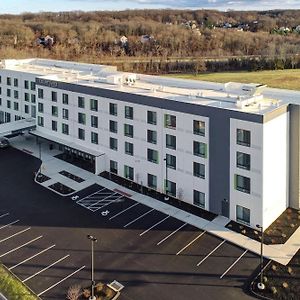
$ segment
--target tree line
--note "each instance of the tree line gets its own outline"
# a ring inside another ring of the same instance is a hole
[[[119,64],[123,70],[135,68],[141,71],[155,73],[160,70],[164,72],[178,72],[182,70],[199,72],[205,70],[226,70],[232,67],[248,69],[298,67],[298,53],[300,53],[300,35],[294,32],[286,35],[273,34],[272,30],[281,26],[295,27],[300,25],[300,10],[253,12],[239,12],[235,11],[223,12],[208,10],[166,10],[129,10],[118,12],[83,12],[79,11],[54,13],[26,13],[19,15],[0,15],[0,58],[12,58],[35,57],[72,60],[99,63],[107,58],[147,58],[148,62]],[[54,44],[51,50],[37,45],[36,39],[48,35],[54,38]],[[254,59],[218,61],[218,57],[247,56],[261,56],[260,60]],[[248,24],[247,30],[238,31],[234,28],[226,29],[221,26],[226,23],[236,24]],[[193,57],[198,59],[184,62],[168,62],[169,57]],[[162,62],[150,62],[153,57],[160,57]],[[206,61],[205,57],[215,57],[217,61]],[[146,40],[142,41],[141,36],[148,36]],[[120,40],[122,36],[126,37],[126,41]]]

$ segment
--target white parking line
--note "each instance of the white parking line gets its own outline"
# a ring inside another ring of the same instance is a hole
[[[61,280],[48,288],[47,289],[43,291],[38,294],[39,297],[51,289],[55,287],[61,283],[74,275],[79,272],[86,267],[84,266],[82,266],[82,267],[70,274],[66,277]]]
[[[16,220],[12,222],[2,226],[1,228],[0,226],[0,230],[10,226],[20,221],[21,220]]]
[[[196,265],[199,266],[212,254],[227,241],[224,240],[214,249],[205,257]]]
[[[172,232],[167,236],[163,239],[156,244],[159,245],[161,244],[177,232],[185,226],[188,224],[186,223],[185,223],[178,228]]]
[[[43,272],[47,270],[53,266],[57,264],[65,259],[70,256],[69,254],[65,256],[54,262],[48,266],[44,268],[30,276],[23,280],[21,281],[24,283],[29,280]]]
[[[205,231],[201,233],[195,238],[180,250],[175,254],[178,255],[180,254],[185,250],[197,240],[207,232]]]
[[[144,231],[145,232],[140,233],[140,236],[142,236],[148,232],[152,229],[154,228],[163,222],[171,216],[169,214],[168,216],[161,220],[155,224],[151,226],[151,227]]]
[[[0,258],[1,258],[13,252],[18,250],[23,247],[29,244],[34,242],[39,239],[43,237],[44,236],[40,236],[36,238],[21,245],[15,248],[10,250],[7,252],[1,255],[0,254]]]
[[[47,251],[53,248],[54,246],[55,248],[55,244],[53,244],[53,245],[43,250],[28,258],[9,268],[9,270],[11,270],[21,265],[21,264],[25,263],[30,260]]]
[[[21,234],[31,229],[31,227],[29,227],[16,233],[1,240],[0,239],[0,243],[5,242],[3,241],[9,240],[9,239]]]
[[[103,188],[99,190],[87,196],[86,196],[83,198],[76,201],[77,203],[92,196],[105,189],[106,188]]]
[[[99,204],[99,203],[107,201],[107,198],[108,200],[111,196],[115,196],[118,194],[116,193],[111,195],[110,195],[92,204],[87,207],[90,208]],[[108,201],[112,202],[124,196],[120,195],[117,199],[113,199],[109,200]]]
[[[132,224],[138,220],[145,216],[151,212],[155,210],[153,209],[150,210],[145,213],[141,215],[137,218],[135,219],[123,226],[125,228]]]
[[[116,214],[109,218],[109,220],[111,220],[125,212],[137,205],[140,203],[136,203],[134,204],[120,212]]]
[[[221,276],[220,277],[221,280],[235,265],[248,251],[249,250],[245,250],[237,259]]]
[[[0,215],[0,218],[4,217],[9,215],[9,213],[5,213],[5,214]]]

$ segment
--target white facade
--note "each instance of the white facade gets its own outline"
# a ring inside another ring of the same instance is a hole
[[[226,215],[231,219],[253,226],[259,224],[266,228],[289,206],[289,116],[286,102],[258,95],[259,85],[250,85],[245,88],[237,84],[218,84],[169,79],[118,72],[112,67],[46,60],[32,59],[34,60],[5,61],[0,69],[1,83],[0,123],[11,121],[21,118],[36,117],[37,126],[35,134],[59,144],[92,156],[95,164],[95,173],[110,172],[112,162],[117,162],[117,175],[124,178],[126,166],[133,168],[133,178],[130,179],[144,186],[149,186],[149,174],[156,177],[156,190],[165,193],[165,179],[176,184],[176,189],[172,194],[183,201],[217,213]],[[221,180],[225,182],[219,194],[213,192],[219,188],[214,180],[221,169],[226,176]],[[169,154],[176,158],[176,168],[171,166],[166,170],[165,159]],[[195,134],[194,121],[205,125],[205,134]],[[176,117],[176,127],[165,126],[168,116]],[[156,124],[148,123],[148,111],[156,113]],[[133,137],[126,136],[124,130],[126,125],[131,125],[133,129]],[[226,199],[229,203],[228,211],[215,207],[221,207],[221,202]],[[125,142],[133,145],[133,154],[126,153]],[[241,143],[237,135],[242,130],[247,143]],[[111,114],[111,104],[116,104],[117,115]],[[117,149],[112,149],[111,138],[117,139]],[[195,153],[194,147],[201,145],[202,153]],[[154,152],[154,162],[149,160],[149,150]],[[212,163],[216,158],[216,154],[220,165],[212,167]],[[167,146],[167,138],[177,143]],[[195,191],[201,193],[201,202],[195,195]],[[112,130],[110,122],[115,122],[116,130]],[[151,135],[150,141],[148,131],[156,132]],[[126,115],[129,110],[133,117]],[[217,200],[220,205],[214,205]]]

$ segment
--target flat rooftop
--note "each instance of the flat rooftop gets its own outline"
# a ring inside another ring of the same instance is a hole
[[[79,85],[111,90],[140,95],[208,106],[256,114],[263,115],[277,109],[290,103],[300,104],[300,92],[269,88],[257,83],[246,84],[230,82],[224,84],[193,80],[177,79],[159,76],[154,76],[122,72],[117,71],[117,67],[111,66],[89,64],[65,61],[42,59],[26,59],[22,60],[3,60],[0,65],[0,68],[15,71],[30,73],[44,79],[75,84]]]

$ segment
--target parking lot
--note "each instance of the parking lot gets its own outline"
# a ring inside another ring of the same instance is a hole
[[[33,183],[29,175],[38,163],[34,158],[12,149],[0,155],[0,173],[6,170],[1,176],[0,191],[1,195],[0,220],[0,260],[36,293],[43,299],[65,299],[67,288],[76,283],[87,287],[90,283],[90,243],[86,237],[87,233],[97,237],[99,241],[95,246],[95,276],[98,281],[110,282],[116,279],[125,286],[120,299],[197,299],[204,294],[206,299],[254,299],[243,291],[244,284],[259,264],[259,258],[252,253],[179,220],[175,216],[165,214],[134,201],[127,195],[118,190],[113,191],[99,185],[94,185],[70,197],[61,197]],[[17,175],[7,167],[11,164],[23,165]],[[18,188],[13,188],[14,184],[18,184]]]

